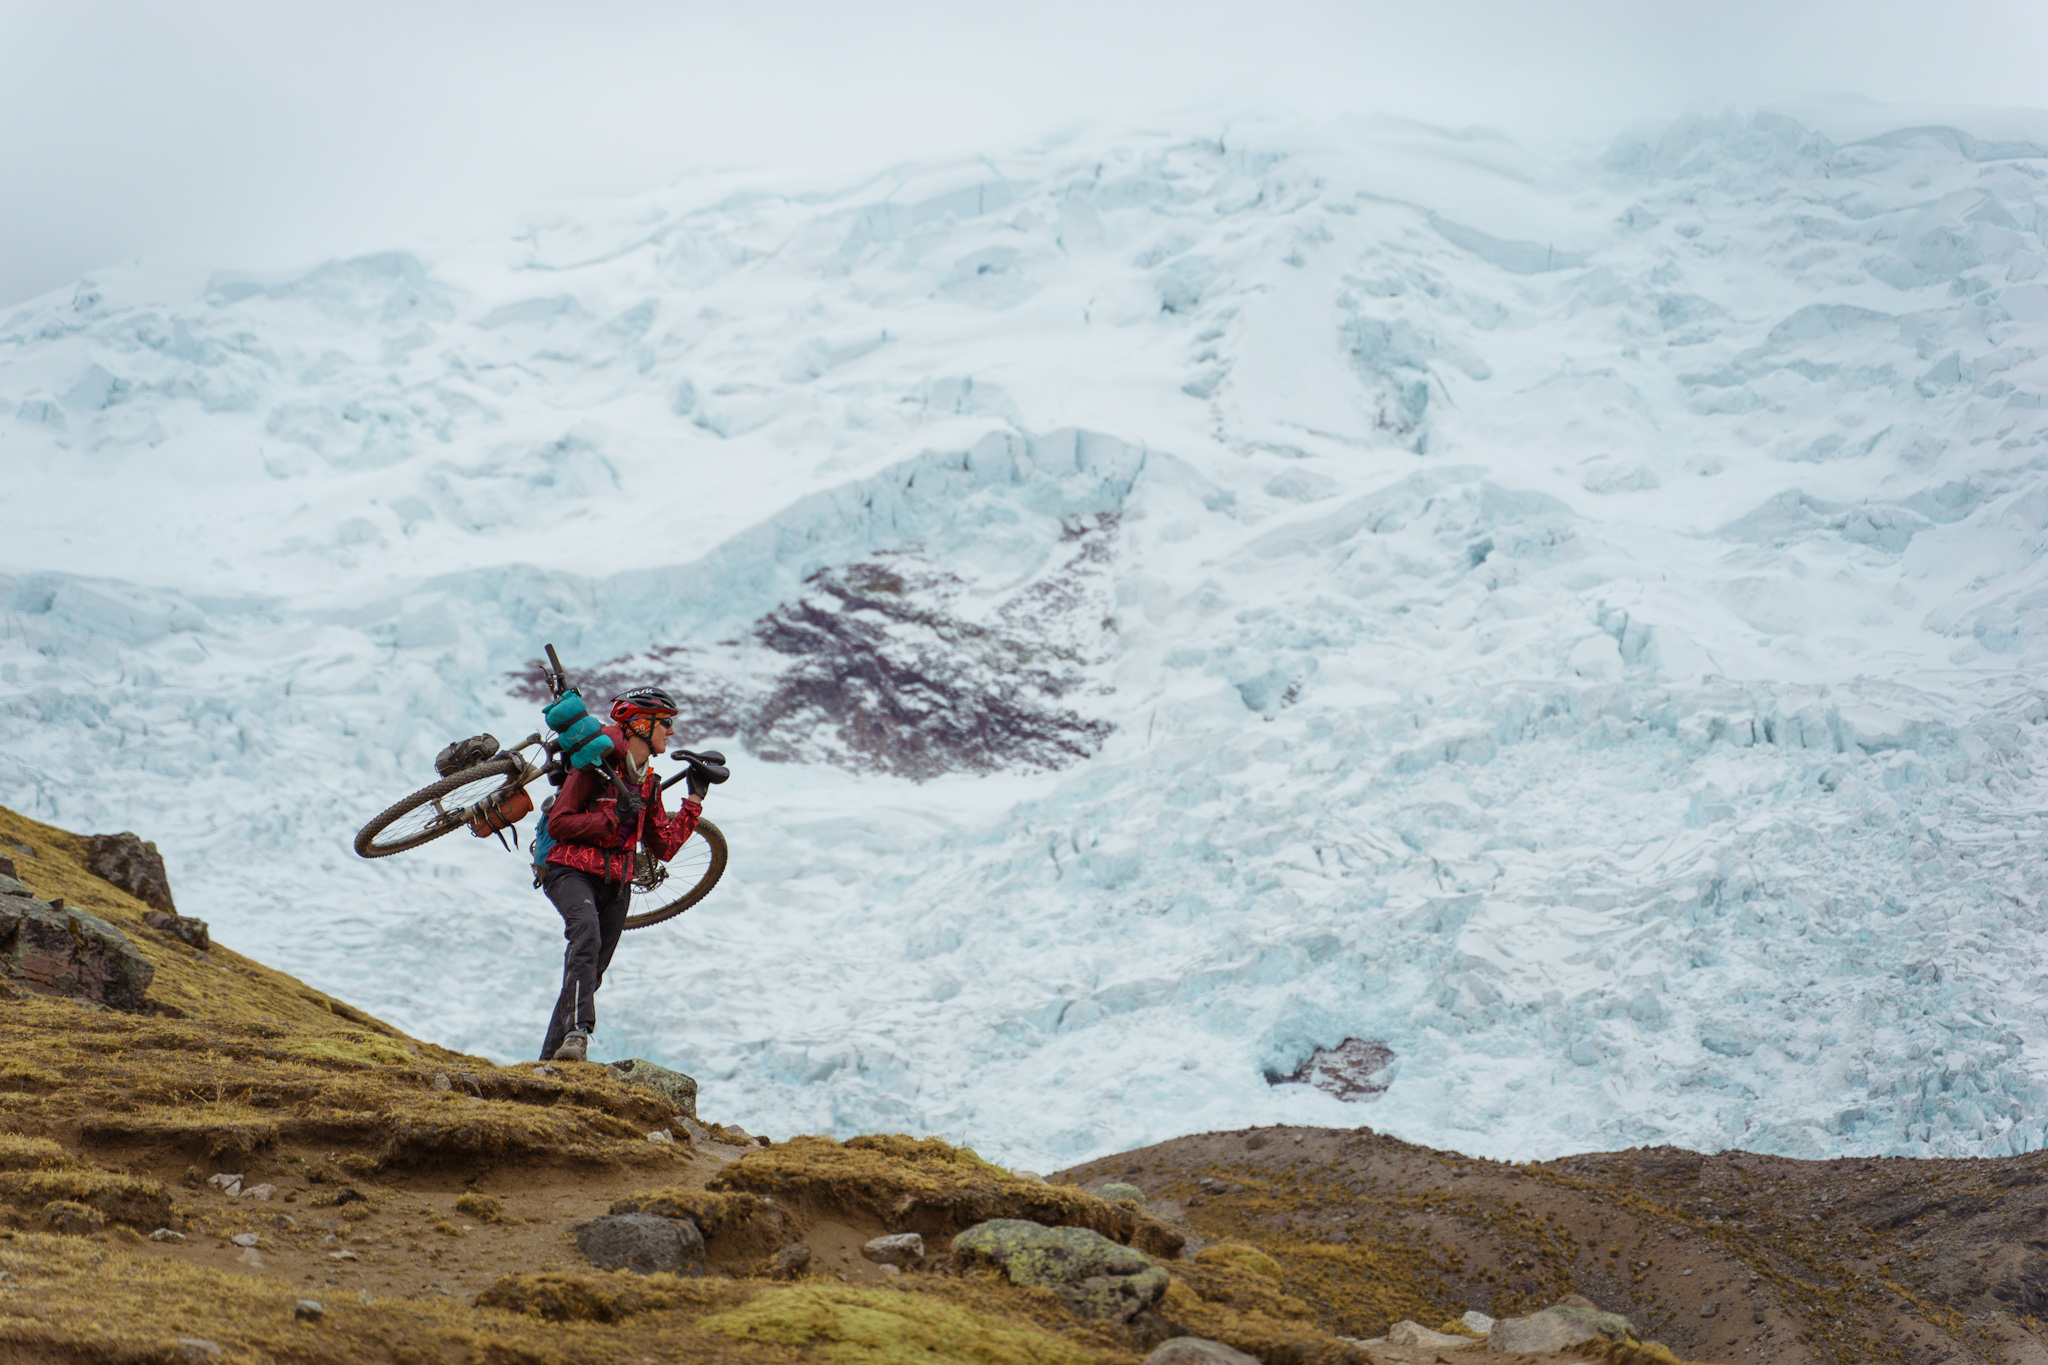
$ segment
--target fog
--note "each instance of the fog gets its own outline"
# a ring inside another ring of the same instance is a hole
[[[509,232],[524,209],[555,199],[644,193],[709,168],[802,168],[840,175],[906,158],[1010,150],[1050,136],[1159,123],[1222,129],[1244,117],[1390,113],[1453,126],[1484,125],[1528,142],[1601,141],[1634,124],[1701,108],[1830,98],[1837,113],[1862,102],[2048,108],[2048,10],[2022,3],[1654,3],[1590,0],[1564,7],[1466,0],[1427,6],[1299,0],[1044,0],[1029,6],[888,0],[884,3],[625,4],[441,3],[46,3],[0,0],[0,303],[12,303],[114,265],[173,270],[288,267],[335,254]]]

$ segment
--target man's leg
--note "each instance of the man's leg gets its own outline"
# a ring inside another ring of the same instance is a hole
[[[551,1059],[568,1032],[574,1028],[587,1034],[595,1021],[594,1002],[602,935],[599,908],[599,883],[580,871],[555,865],[544,876],[543,889],[563,919],[566,942],[562,986],[546,1034],[541,1055],[543,1060]]]
[[[598,948],[592,992],[600,985],[624,930],[624,922],[629,912],[632,884],[630,880],[597,884]],[[592,1021],[593,1029],[595,1017],[593,1012]]]

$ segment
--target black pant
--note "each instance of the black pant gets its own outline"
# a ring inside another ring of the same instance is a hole
[[[632,882],[602,880],[579,870],[553,865],[545,872],[542,888],[564,920],[566,941],[562,986],[545,1038],[541,1055],[543,1061],[551,1057],[571,1028],[590,1033],[595,1027],[594,997],[620,939],[628,912]]]

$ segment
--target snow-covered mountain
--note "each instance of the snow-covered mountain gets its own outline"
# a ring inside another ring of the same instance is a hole
[[[1497,1157],[1654,1142],[1792,1152],[2010,1153],[2048,1141],[2043,895],[2048,778],[2048,147],[1929,125],[1839,144],[1779,115],[1693,119],[1582,159],[1541,157],[1500,138],[1387,123],[1136,137],[886,173],[854,185],[719,182],[533,221],[516,239],[189,286],[109,273],[1,319],[0,801],[67,825],[136,829],[164,844],[181,905],[238,946],[423,1034],[503,1059],[532,1055],[558,978],[559,924],[517,857],[460,836],[373,864],[348,850],[358,824],[420,783],[448,738],[534,729],[530,663],[548,640],[593,684],[652,676],[691,696],[691,740],[725,746],[737,773],[710,805],[735,847],[727,883],[681,921],[629,937],[602,997],[598,1055],[650,1055],[700,1076],[710,1108],[771,1132],[904,1128],[953,1135],[1024,1164],[1059,1163],[1203,1127],[1274,1121],[1358,1124]]]

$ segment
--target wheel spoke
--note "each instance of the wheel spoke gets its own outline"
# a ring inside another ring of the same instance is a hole
[[[490,798],[516,783],[516,776],[497,771],[464,783],[428,799],[405,811],[380,829],[371,842],[374,847],[388,848],[440,834],[467,823],[477,808]]]
[[[626,927],[630,929],[660,922],[686,909],[714,886],[724,870],[724,842],[715,826],[703,821],[696,831],[662,870],[666,875],[653,880],[653,890],[636,889],[633,905],[635,912],[628,917]]]

